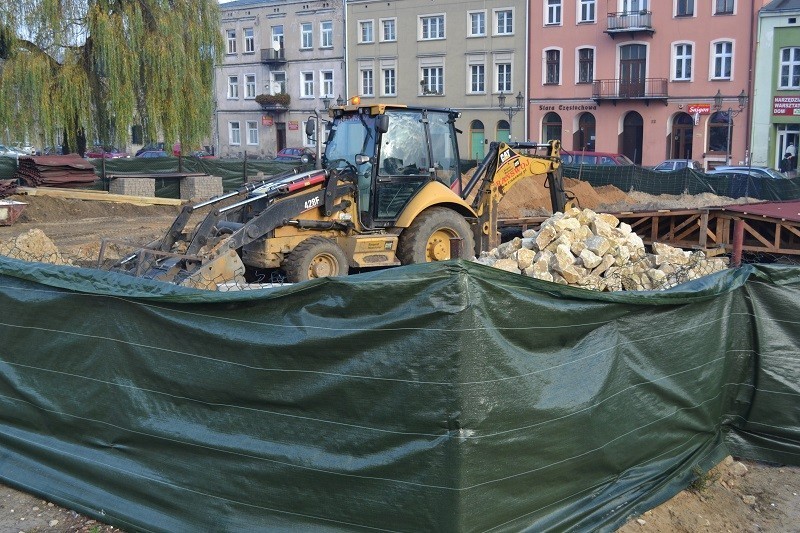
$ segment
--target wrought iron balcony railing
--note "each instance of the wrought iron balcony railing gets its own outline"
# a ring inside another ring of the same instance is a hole
[[[594,80],[592,87],[592,97],[595,101],[612,100],[633,100],[668,99],[668,80],[665,78],[644,78],[646,79],[632,80],[608,79]]]
[[[261,49],[261,61],[265,63],[285,63],[286,61],[283,48],[276,50],[270,48],[266,49]]]

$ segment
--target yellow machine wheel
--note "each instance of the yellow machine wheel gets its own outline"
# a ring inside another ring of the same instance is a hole
[[[286,273],[288,281],[293,283],[323,277],[346,276],[348,272],[348,262],[345,253],[334,241],[323,237],[312,237],[298,244],[287,257],[284,262],[283,267]]]
[[[397,256],[403,264],[411,264],[447,260],[451,259],[450,252],[450,238],[461,238],[462,257],[469,259],[474,258],[474,238],[469,224],[459,213],[444,207],[432,207],[420,213],[411,225],[401,234]]]

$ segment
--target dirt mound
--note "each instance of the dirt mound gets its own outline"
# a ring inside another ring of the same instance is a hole
[[[88,200],[79,200],[41,195],[34,196],[22,195],[18,195],[8,198],[10,199],[26,203],[27,205],[17,222],[26,223],[41,223],[112,217],[130,218],[165,215],[176,215],[180,211],[179,207],[158,205],[148,206],[140,206],[129,203]]]
[[[533,176],[522,180],[515,185],[512,190],[501,202],[499,208],[499,217],[504,218],[513,218],[531,216],[540,216],[552,214],[550,192],[545,176]],[[581,208],[595,209],[601,204],[627,201],[628,195],[619,189],[611,185],[595,188],[587,182],[568,178],[564,178],[564,185],[568,198],[576,201]]]

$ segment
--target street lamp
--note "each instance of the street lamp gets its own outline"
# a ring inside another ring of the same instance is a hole
[[[743,89],[737,98],[738,100],[739,109],[735,110],[729,106],[726,112],[727,128],[726,151],[726,165],[730,165],[731,151],[731,140],[733,117],[738,116],[743,111],[746,106],[748,101],[748,97],[744,89]],[[714,98],[714,109],[717,111],[721,111],[724,97],[719,89]]]
[[[331,99],[329,95],[325,95],[322,99],[323,108],[324,110],[328,110],[330,105]]]
[[[341,95],[339,95],[336,101],[337,105],[339,106],[343,106],[345,102]]]
[[[520,91],[516,97],[516,106],[506,106],[506,95],[501,91],[498,97],[499,106],[501,110],[507,114],[509,122],[509,137],[511,133],[512,119],[523,107],[524,98]]]

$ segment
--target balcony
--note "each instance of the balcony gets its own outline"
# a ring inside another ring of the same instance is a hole
[[[604,31],[613,38],[620,33],[628,33],[632,37],[638,33],[645,33],[651,36],[654,32],[652,24],[652,12],[643,10],[638,12],[628,12],[608,13],[607,18],[607,30]]]
[[[276,115],[286,112],[289,108],[291,100],[290,95],[285,93],[278,93],[273,95],[265,94],[260,94],[255,97],[255,101],[260,105],[265,114]]]
[[[286,58],[285,60],[284,47],[277,50],[270,48],[266,49],[261,49],[261,62],[268,64],[283,64],[287,62]]]
[[[662,101],[666,106],[668,98],[668,80],[664,78],[647,78],[642,80],[632,81],[625,81],[617,79],[594,80],[592,87],[592,97],[599,105],[604,101],[611,101],[616,105],[616,101],[628,101],[633,100],[644,101],[647,106],[651,100]]]

